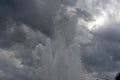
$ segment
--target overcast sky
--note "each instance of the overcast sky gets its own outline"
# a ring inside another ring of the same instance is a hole
[[[43,64],[40,58],[43,50],[41,49],[45,48],[45,53],[51,53],[55,56],[61,49],[60,54],[64,53],[63,51],[68,51],[70,46],[79,45],[80,62],[85,71],[93,77],[96,78],[113,80],[116,73],[120,71],[120,35],[119,37],[120,31],[120,0],[0,0],[0,80],[42,80],[41,77],[42,76],[41,71],[41,65]],[[60,46],[64,46],[66,50],[62,50]],[[77,51],[72,51],[74,55]],[[47,80],[44,77],[43,80]]]

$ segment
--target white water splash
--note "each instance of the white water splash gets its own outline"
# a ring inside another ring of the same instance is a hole
[[[55,25],[55,40],[47,39],[45,45],[39,44],[36,48],[34,54],[35,55],[36,67],[38,67],[40,74],[41,80],[94,80],[94,78],[90,75],[89,75],[85,69],[81,60],[80,47],[80,45],[76,44],[75,39],[76,32],[75,31],[76,28],[75,25],[77,21],[76,17],[70,16],[66,13],[64,13],[63,12],[62,17],[59,13],[57,17],[56,17],[54,25]]]

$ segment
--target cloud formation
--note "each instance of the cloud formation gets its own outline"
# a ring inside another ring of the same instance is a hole
[[[119,71],[120,63],[119,51],[120,45],[119,46],[120,40],[119,36],[120,32],[119,25],[120,25],[119,12],[120,14],[119,4],[120,2],[117,0],[116,1],[112,0],[77,0],[34,0],[0,0],[0,80],[42,80],[40,79],[47,80],[42,76],[41,72],[41,66],[44,66],[48,73],[50,68],[45,67],[44,62],[46,64],[45,59],[51,61],[52,64],[52,58],[58,53],[60,47],[61,52],[67,51],[66,53],[70,52],[71,53],[69,49],[73,50],[73,54],[75,50],[68,47],[79,45],[80,63],[81,67],[84,67],[83,72],[84,74],[89,73],[96,78],[96,77],[103,78],[109,78],[111,80],[115,72]],[[50,53],[48,58],[43,59],[43,64],[41,59],[42,53]],[[65,49],[61,49],[60,45],[62,45]],[[73,69],[71,64],[68,65],[71,65],[70,69]]]

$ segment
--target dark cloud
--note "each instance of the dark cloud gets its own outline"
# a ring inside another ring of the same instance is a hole
[[[14,25],[6,25],[9,27],[6,27],[6,29],[2,31],[1,30],[0,39],[1,37],[0,43],[0,47],[4,47],[3,48],[7,47],[8,48],[13,45],[17,43],[21,43],[26,39],[25,34],[20,26],[17,26],[13,24]]]
[[[58,10],[59,10],[61,4],[63,4],[69,6],[73,6],[77,0],[73,1],[74,0],[68,1],[70,0],[60,0],[62,1],[54,0],[12,0],[0,0],[0,48],[2,48],[2,50],[0,52],[0,80],[39,80],[40,73],[38,69],[38,67],[36,67],[36,62],[34,59],[34,51],[36,46],[41,43],[41,44],[45,45],[46,38],[50,37],[54,35],[54,27],[53,22]],[[19,66],[23,66],[23,68],[22,68]],[[13,57],[10,56],[15,56]]]
[[[10,46],[14,44],[15,43],[19,43],[23,42],[24,39],[25,41],[25,36],[23,31],[21,29],[19,30],[20,24],[24,24],[29,26],[32,29],[36,31],[40,30],[42,33],[50,37],[53,36],[54,33],[53,20],[56,15],[56,13],[59,9],[61,4],[68,5],[72,6],[70,5],[72,4],[73,6],[77,0],[76,1],[70,0],[72,1],[66,0],[60,0],[62,1],[54,0],[25,0],[27,1],[21,0],[10,0],[12,1],[6,0],[1,0],[0,3],[0,13],[1,11],[0,18],[0,26],[1,40],[0,42],[1,46]],[[8,32],[8,27],[9,29],[12,28],[14,25],[15,24],[17,30],[13,33],[12,34],[6,33],[6,29]],[[17,31],[18,29],[19,31]],[[17,37],[18,36],[20,37]],[[10,42],[11,41],[13,42]]]
[[[76,12],[77,10],[76,14],[81,18],[82,18],[86,21],[93,21],[94,20],[92,15],[86,11],[78,8],[76,8]]]
[[[106,52],[110,54],[115,62],[120,60],[119,58],[120,54],[119,56],[120,41],[119,34],[120,33],[119,29],[120,31],[119,27],[119,23],[116,23],[108,26],[111,26],[101,31],[99,32],[101,33],[97,33],[101,35],[100,36],[102,39],[101,43],[102,42],[103,42],[105,47],[105,50],[108,51]]]
[[[82,20],[84,20],[84,22],[89,23],[89,21],[95,21],[93,18],[94,14],[91,15],[88,11],[82,9],[83,7],[78,8],[74,8],[75,6],[74,6],[77,1],[78,0],[0,0],[0,49],[1,47],[0,54],[0,80],[40,80],[41,76],[39,71],[41,64],[45,64],[38,59],[41,59],[41,54],[44,53],[51,53],[55,55],[55,51],[56,53],[60,44],[61,45],[66,43],[67,47],[73,43],[74,43],[74,38],[78,38],[75,41],[75,45],[76,43],[80,45],[80,55],[81,55],[84,66],[87,71],[91,73],[93,72],[102,73],[113,72],[119,70],[120,58],[120,42],[119,33],[120,35],[119,23],[114,23],[114,22],[107,25],[102,25],[106,27],[104,28],[100,28],[98,31],[94,32],[90,32],[86,26],[86,25],[82,23]],[[103,0],[101,2],[97,1],[91,6],[96,6],[101,4],[104,5],[108,3],[108,1],[107,0],[103,1]],[[53,36],[58,39],[63,39],[57,46],[53,46],[54,44]],[[72,7],[75,11],[74,13],[67,11],[68,7]],[[78,19],[80,19],[81,21],[80,25],[76,24],[78,23]],[[51,41],[51,42],[47,41],[46,41],[49,37]],[[81,0],[80,4],[84,6]],[[49,57],[51,61],[51,56]],[[51,47],[52,42],[53,44]],[[100,77],[102,76],[101,74]]]
[[[101,29],[93,34],[92,42],[91,45],[86,46],[83,51],[83,62],[85,63],[85,67],[91,72],[96,72],[100,73],[99,76],[102,72],[105,76],[109,76],[108,75],[103,73],[106,72],[110,73],[115,71],[119,71],[120,67],[119,69],[120,54],[119,56],[120,48],[119,32],[120,33],[119,29],[120,31],[119,27],[119,23],[113,23],[109,25],[105,25],[106,27],[101,28]],[[101,77],[104,75],[100,76]]]
[[[26,72],[24,71],[25,72],[21,71],[20,70],[20,66],[19,68],[20,65],[18,61],[16,61],[18,60],[12,57],[12,56],[14,53],[10,51],[4,50],[1,49],[0,52],[0,57],[1,55],[0,60],[0,79],[3,80],[10,80],[15,79],[20,80],[29,79],[29,76],[28,78],[29,74],[30,73],[27,73],[28,75],[25,75]]]
[[[2,16],[1,21],[6,22],[6,21],[7,20],[3,21],[4,19],[8,19],[12,17],[13,20],[14,18],[15,22],[25,23],[23,24],[25,24],[32,28],[32,29],[39,30],[45,34],[50,36],[53,32],[53,19],[56,14],[56,12],[59,8],[61,4],[63,4],[68,5],[72,3],[72,4],[76,2],[77,1],[70,0],[72,1],[64,0],[59,1],[55,0],[29,0],[23,1],[25,0],[10,0],[12,1],[6,0],[2,0],[0,1],[1,7],[0,6],[1,10],[0,9],[1,14],[0,16],[1,18]]]

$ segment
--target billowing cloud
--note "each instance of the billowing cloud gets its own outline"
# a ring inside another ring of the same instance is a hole
[[[89,12],[92,12],[95,17],[95,21],[88,22],[88,25],[86,22],[85,24],[88,28],[90,30],[90,34],[92,34],[92,36],[91,43],[89,45],[85,46],[82,46],[85,48],[82,48],[83,54],[82,53],[83,57],[82,57],[86,68],[91,72],[95,72],[99,73],[98,75],[102,78],[109,78],[113,79],[114,77],[114,73],[119,71],[119,38],[119,24],[120,20],[119,19],[119,15],[116,14],[119,14],[119,8],[118,6],[119,2],[117,1],[110,0],[102,1],[95,0],[91,2],[93,3],[88,5],[92,7],[92,10]],[[108,74],[111,73],[112,75]]]
[[[113,79],[114,75],[120,68],[120,54],[119,56],[120,48],[120,39],[119,37],[120,31],[119,27],[120,23],[120,14],[119,16],[120,10],[119,1],[109,0],[10,0],[0,0],[0,80],[48,80],[48,78],[51,80],[58,80],[58,78],[64,80],[73,80],[86,79],[105,78]],[[52,76],[56,74],[56,77]]]

